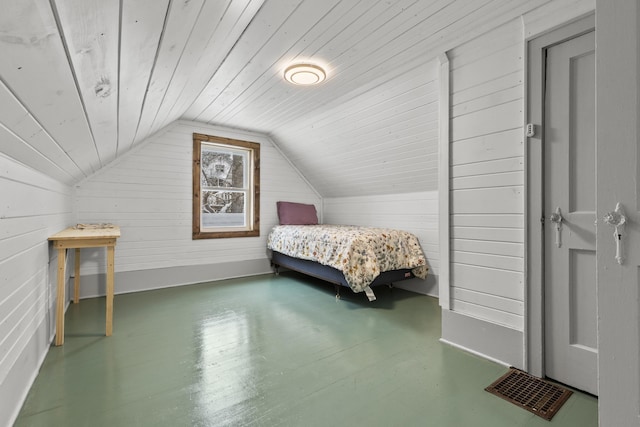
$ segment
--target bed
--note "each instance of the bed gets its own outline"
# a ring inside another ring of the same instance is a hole
[[[285,267],[335,284],[338,298],[340,286],[346,286],[355,292],[364,292],[370,301],[375,300],[375,294],[371,288],[377,285],[387,284],[416,277],[424,279],[428,270],[425,257],[416,236],[405,231],[385,228],[362,227],[347,225],[336,225],[318,224],[315,206],[288,202],[278,202],[278,212],[280,224],[272,229],[267,240],[267,247],[271,252],[271,262],[277,275],[280,267]]]

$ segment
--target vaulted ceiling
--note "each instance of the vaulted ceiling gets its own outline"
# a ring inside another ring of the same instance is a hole
[[[270,135],[281,149],[323,195],[343,195],[391,190],[408,182],[435,187],[437,164],[437,57],[441,53],[551,0],[102,0],[4,0],[0,17],[0,149],[1,151],[69,185],[87,177],[174,120],[183,119],[261,132]],[[327,68],[328,80],[316,87],[296,87],[282,80],[283,69],[292,60],[315,60]],[[409,155],[395,155],[401,150]]]

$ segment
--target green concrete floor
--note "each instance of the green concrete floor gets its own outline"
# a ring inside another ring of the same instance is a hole
[[[378,300],[370,304],[364,296],[343,289],[343,300],[335,300],[332,286],[288,272],[277,277],[270,275],[115,296],[113,337],[104,338],[104,298],[83,300],[67,310],[65,346],[51,348],[16,422],[16,426],[469,426],[597,426],[597,400],[591,396],[576,392],[550,423],[482,390],[508,369],[491,362],[440,343],[440,311],[437,300],[398,289],[376,288]]]

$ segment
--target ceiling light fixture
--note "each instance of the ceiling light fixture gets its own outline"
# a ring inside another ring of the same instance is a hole
[[[284,78],[290,83],[298,85],[313,85],[318,84],[325,80],[326,76],[324,69],[317,65],[306,63],[292,64],[284,70]]]

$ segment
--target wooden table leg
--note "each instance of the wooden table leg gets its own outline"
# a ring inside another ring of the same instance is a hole
[[[74,279],[74,304],[79,304],[80,284],[80,249],[76,247],[75,251],[74,274],[75,274]]]
[[[114,246],[107,246],[107,263],[106,294],[106,336],[111,336],[112,334],[113,304],[114,292],[114,254],[115,250]]]
[[[57,283],[56,321],[56,334],[55,345],[60,346],[64,344],[64,317],[65,295],[65,275],[66,253],[66,249],[60,248],[58,251],[58,260]]]

